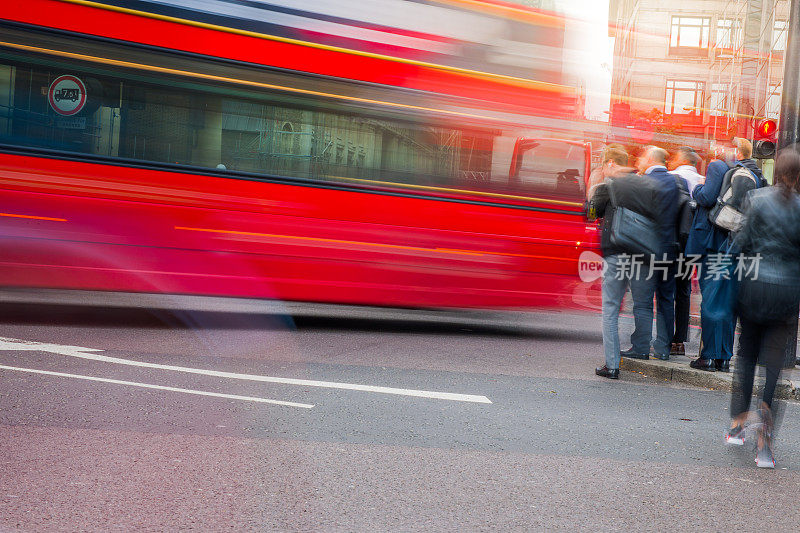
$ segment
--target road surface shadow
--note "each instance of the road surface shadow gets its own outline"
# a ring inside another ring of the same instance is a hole
[[[259,313],[87,306],[79,305],[0,303],[0,324],[15,325],[44,325],[49,326],[169,329],[329,331],[351,331],[385,333],[416,333],[450,335],[469,335],[602,342],[601,330],[591,326],[591,320],[587,318],[585,322],[589,328],[556,327],[557,320],[548,320],[549,324],[536,324],[530,314],[499,313],[495,316],[483,317],[474,312],[448,312],[445,317],[436,312],[403,310],[397,318],[386,316],[388,311],[375,309],[376,317],[359,317],[323,315]]]

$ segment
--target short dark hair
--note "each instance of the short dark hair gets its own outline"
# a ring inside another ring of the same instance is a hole
[[[693,166],[697,166],[701,159],[694,149],[687,146],[683,146],[678,149],[681,158]]]
[[[616,164],[620,166],[627,166],[628,162],[628,155],[623,148],[612,147],[610,146],[604,150],[603,155],[602,164],[605,165],[608,161],[612,161]]]
[[[800,192],[800,154],[794,148],[787,148],[780,151],[776,160],[774,170],[774,181],[776,185],[780,185],[786,188],[787,192],[790,191]]]

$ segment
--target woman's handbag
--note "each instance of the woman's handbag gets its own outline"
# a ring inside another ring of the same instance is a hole
[[[613,180],[609,180],[606,184],[608,188],[611,202],[615,209],[609,236],[610,244],[632,255],[645,255],[648,260],[653,256],[658,256],[661,247],[658,231],[658,224],[644,215],[618,205],[614,193]]]

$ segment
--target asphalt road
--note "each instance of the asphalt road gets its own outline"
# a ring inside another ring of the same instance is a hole
[[[787,404],[776,450],[778,470],[756,470],[750,448],[727,448],[721,438],[727,423],[727,393],[672,385],[626,371],[618,382],[594,377],[593,367],[602,363],[600,318],[592,315],[449,316],[441,317],[385,312],[378,319],[350,318],[346,309],[321,318],[243,313],[134,310],[0,304],[0,531],[201,530],[544,530],[583,527],[598,530],[749,530],[796,531],[800,520],[800,408]]]

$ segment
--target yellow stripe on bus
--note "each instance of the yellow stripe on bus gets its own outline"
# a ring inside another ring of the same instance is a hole
[[[514,195],[462,189],[449,188],[392,182],[355,178],[351,178],[335,176],[324,176],[332,179],[378,185],[386,185],[450,193],[466,193],[471,195],[475,195],[503,199],[531,201],[559,205],[578,207],[585,206],[582,202],[565,201],[535,197]]]
[[[174,226],[175,230],[232,235],[275,238],[302,241],[336,244],[356,245],[390,249],[463,255],[478,256],[488,255],[566,261],[574,262],[575,258],[570,258],[498,252],[454,249],[435,247],[431,248],[371,242],[367,241],[355,241],[315,237],[309,237],[294,235],[276,234],[207,228]]]
[[[61,57],[148,71],[190,77],[212,81],[217,81],[266,89],[279,90],[301,94],[398,108],[444,114],[493,122],[503,122],[499,119],[488,116],[398,103],[336,94],[277,85],[254,81],[200,73],[125,61],[109,59],[88,55],[8,42],[0,41],[0,45],[15,49],[42,53]]]
[[[89,0],[60,0],[58,1],[127,14],[206,29],[300,46],[382,60],[439,70],[480,78],[497,80],[516,85],[552,92],[575,92],[575,87],[547,82],[444,65],[368,52],[321,44],[234,28],[158,14],[141,11],[118,6],[109,5]]]
[[[67,219],[39,216],[8,213],[0,213],[0,216],[5,217],[18,218],[29,219],[50,221],[67,222]]]

